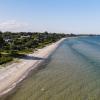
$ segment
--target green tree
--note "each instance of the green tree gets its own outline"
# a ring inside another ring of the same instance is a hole
[[[1,34],[0,37],[0,48],[2,48],[4,44],[4,41]]]
[[[5,42],[4,41],[2,37],[2,34],[0,32],[0,58],[1,56],[1,51]]]

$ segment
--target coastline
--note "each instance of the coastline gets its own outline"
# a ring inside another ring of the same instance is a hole
[[[26,78],[30,71],[35,69],[36,68],[48,58],[55,50],[60,44],[62,42],[67,38],[64,38],[54,43],[52,43],[52,44],[41,49],[40,49],[34,53],[32,54],[28,54],[27,57],[25,57],[22,61],[18,63],[14,63],[10,65],[6,68],[3,68],[3,70],[0,70],[0,97],[8,93],[16,87],[18,83],[19,83],[24,79]]]

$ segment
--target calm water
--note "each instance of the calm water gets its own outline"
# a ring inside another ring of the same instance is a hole
[[[81,37],[79,38],[66,39],[56,51],[52,56],[51,59],[47,65],[46,64],[44,69],[38,71],[37,73],[33,73],[29,78],[25,80],[17,91],[12,95],[8,98],[5,100],[100,100],[100,37]]]

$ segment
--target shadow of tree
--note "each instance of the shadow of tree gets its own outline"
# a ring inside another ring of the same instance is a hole
[[[28,55],[24,57],[21,59],[32,60],[45,60],[45,58],[33,56],[28,56]]]
[[[46,60],[46,58],[39,57],[28,55],[20,54],[18,54],[14,56],[13,57],[21,59],[32,60]]]

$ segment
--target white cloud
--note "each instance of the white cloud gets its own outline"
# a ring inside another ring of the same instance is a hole
[[[30,29],[30,25],[29,25],[26,23],[16,22],[18,21],[12,20],[8,20],[10,21],[2,22],[0,24],[0,31],[11,31],[15,32],[18,31],[16,32],[23,31],[29,31]]]

